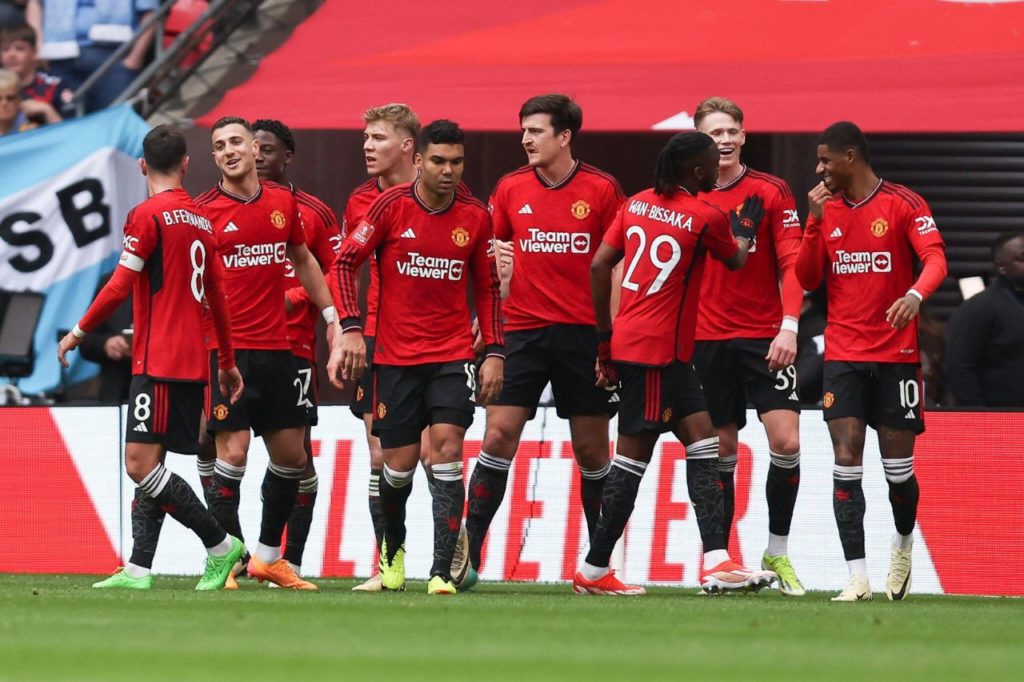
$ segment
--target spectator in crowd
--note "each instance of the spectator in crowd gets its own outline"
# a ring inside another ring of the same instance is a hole
[[[27,108],[26,115],[35,122],[41,124],[58,122],[63,119],[59,113],[63,105],[63,99],[70,100],[71,92],[63,87],[60,79],[38,69],[37,57],[37,38],[34,29],[25,23],[0,30],[0,63],[3,68],[14,72],[19,77],[23,96],[23,108]]]
[[[963,303],[954,313],[947,326],[947,375],[949,387],[958,406],[1024,407],[1024,232],[1010,232],[998,236],[991,246],[996,275],[986,290]]]
[[[24,19],[26,0],[0,0],[0,29],[23,23]]]
[[[27,0],[26,21],[43,37],[39,57],[48,60],[52,74],[62,79],[66,86],[76,90],[124,43],[131,41],[146,18],[159,7],[159,0]],[[125,90],[140,72],[153,39],[153,29],[138,37],[122,61],[114,65],[86,95],[85,110],[90,112],[106,108]]]
[[[31,120],[37,116],[41,116],[46,123],[55,123],[61,119],[57,116],[54,121],[49,118],[56,115],[52,107],[45,103],[31,100],[27,101],[22,101],[22,89],[14,72],[0,69],[0,137],[38,128],[39,124]]]
[[[100,365],[100,385],[97,399],[104,403],[125,403],[129,397],[132,375],[132,337],[124,332],[133,326],[133,300],[130,295],[110,316],[83,339],[79,347],[83,358]],[[106,276],[101,280],[97,289],[97,296],[110,277]]]

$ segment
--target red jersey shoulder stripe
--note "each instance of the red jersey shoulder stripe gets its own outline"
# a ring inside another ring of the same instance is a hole
[[[401,185],[397,185],[384,191],[365,214],[365,219],[372,223],[377,220],[385,209],[397,200],[402,198],[411,196],[411,184],[407,183]]]
[[[203,205],[211,203],[219,194],[219,188],[215,187],[201,194],[193,200],[196,205]]]
[[[494,188],[494,192],[497,192],[498,188],[504,183],[511,180],[516,177],[533,172],[533,168],[528,165],[525,165],[504,175],[497,181]]]
[[[372,177],[351,191],[349,197],[359,194],[368,193],[374,193],[378,194],[382,193],[379,184],[379,179],[375,177]]]
[[[752,169],[748,169],[748,175],[752,178],[762,181],[775,187],[780,193],[784,199],[792,198],[792,194],[788,185],[785,181],[771,174],[765,172]]]
[[[469,204],[477,207],[487,212],[487,206],[481,201],[471,194],[461,193],[457,191],[454,199],[458,202]]]
[[[323,222],[328,225],[332,224],[337,222],[333,211],[321,200],[316,196],[300,190],[296,190],[295,195],[297,201],[301,206],[308,207],[319,215]]]
[[[619,198],[626,198],[620,184],[614,176],[591,165],[585,162],[580,163],[579,171],[595,175],[611,183],[615,189],[616,193]]]
[[[905,186],[886,181],[883,185],[881,192],[894,195],[904,200],[913,210],[918,210],[924,207],[925,203],[922,197]]]

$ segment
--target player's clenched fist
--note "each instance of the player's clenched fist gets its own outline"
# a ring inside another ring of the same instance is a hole
[[[482,364],[479,371],[479,382],[480,388],[478,397],[478,401],[485,406],[491,403],[501,392],[503,382],[504,358],[492,355],[486,358]]]
[[[812,216],[820,219],[823,215],[823,206],[833,195],[827,188],[823,182],[819,182],[816,186],[812,188],[808,194],[809,211]]]

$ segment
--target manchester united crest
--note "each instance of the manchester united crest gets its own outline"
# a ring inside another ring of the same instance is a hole
[[[471,237],[469,231],[462,227],[458,227],[452,230],[451,236],[453,243],[460,247],[465,247],[470,241]]]
[[[270,216],[270,220],[273,226],[279,229],[283,229],[286,225],[286,219],[282,211],[278,210],[274,210]]]
[[[364,395],[364,390],[362,386],[357,386],[356,393],[356,401],[360,401],[363,399]]]
[[[835,395],[831,392],[826,392],[823,397],[822,403],[825,408],[831,408],[835,401]]]
[[[661,416],[662,422],[667,424],[671,421],[672,417],[672,408],[666,408],[663,412]]]
[[[882,218],[876,218],[871,224],[870,228],[871,232],[874,236],[879,238],[885,235],[888,230],[888,224],[886,220]]]
[[[585,200],[578,200],[573,203],[570,209],[571,214],[578,220],[582,220],[589,216],[591,212],[591,207]]]
[[[376,413],[378,419],[384,419],[387,414],[387,409],[385,403],[378,403]]]
[[[227,406],[223,404],[217,404],[213,410],[213,415],[216,419],[221,420],[226,419],[229,413],[229,410]]]

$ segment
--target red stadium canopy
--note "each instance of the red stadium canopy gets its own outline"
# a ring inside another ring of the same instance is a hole
[[[249,82],[231,91],[200,123],[208,125],[221,115],[280,118],[295,128],[362,128],[360,113],[370,106],[397,100],[410,104],[424,121],[447,116],[474,130],[515,130],[517,110],[525,97],[556,90],[573,95],[584,108],[587,130],[628,131],[687,128],[696,102],[715,93],[735,99],[746,110],[748,130],[814,133],[835,120],[850,119],[870,131],[1024,131],[1024,2],[913,0],[872,1],[740,0],[715,4],[666,0],[519,0],[508,2],[391,0],[385,3],[328,1],[278,50],[264,59]]]

